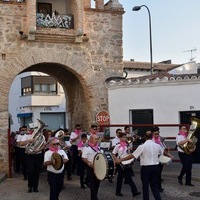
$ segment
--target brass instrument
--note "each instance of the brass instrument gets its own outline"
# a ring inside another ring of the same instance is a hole
[[[64,137],[64,131],[63,130],[59,130],[55,135],[55,137],[59,139]]]
[[[200,119],[193,117],[190,119],[191,123],[190,129],[188,134],[187,139],[191,139],[192,140],[192,144],[191,142],[186,142],[185,144],[181,145],[180,144],[180,148],[187,154],[190,154],[192,149],[193,149],[195,145],[198,140],[195,136],[197,130],[200,126]]]
[[[28,143],[25,147],[25,149],[26,153],[30,154],[34,154],[35,152],[35,151],[39,150],[41,146],[45,143],[45,138],[43,134],[42,135],[41,130],[44,128],[45,124],[45,123],[38,119],[37,118],[38,122],[37,124],[39,125],[37,127],[32,134],[30,139],[34,139],[35,140],[31,143]]]
[[[135,139],[136,135],[138,138],[137,133],[138,135],[138,129],[137,129],[131,133],[130,132],[130,136],[127,136],[127,143],[130,144],[134,142],[136,138]]]

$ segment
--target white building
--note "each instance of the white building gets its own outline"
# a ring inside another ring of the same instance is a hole
[[[59,128],[63,128],[68,127],[68,116],[66,110],[66,101],[64,92],[62,86],[54,79],[46,74],[38,72],[27,72],[17,76],[14,81],[10,90],[9,97],[10,127],[11,131],[17,131],[23,125],[27,125],[32,122],[35,123],[39,119],[43,121],[48,126],[45,128],[52,130],[56,130]]]
[[[192,115],[200,118],[200,93],[198,92],[200,88],[200,74],[197,73],[199,65],[192,62],[184,68],[186,65],[177,67],[168,73],[163,70],[162,72],[151,75],[129,78],[109,79],[106,83],[108,90],[110,120],[110,124],[161,124],[161,135],[165,137],[175,137],[178,132],[178,126],[173,126],[176,124],[186,123],[188,124]],[[137,127],[132,130],[139,129],[139,134],[144,134],[145,128]],[[114,136],[115,132],[112,127],[111,136]],[[132,64],[132,74],[134,71],[134,64]],[[173,71],[176,75],[172,75]]]

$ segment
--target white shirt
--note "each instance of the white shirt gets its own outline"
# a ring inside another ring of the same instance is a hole
[[[182,135],[178,134],[176,137],[176,141],[177,147],[178,152],[184,153],[184,151],[179,147],[178,143],[186,139],[187,138]]]
[[[77,145],[78,143],[81,139],[79,137],[76,141],[72,142],[72,140],[78,137],[78,136],[79,135],[74,132],[72,132],[70,136],[70,140],[72,145]]]
[[[93,163],[94,158],[96,154],[100,152],[100,150],[96,151],[89,146],[87,146],[83,148],[82,153],[82,158],[86,158],[88,161]]]
[[[127,154],[128,149],[126,145],[124,148],[120,146],[122,145],[118,144],[114,147],[114,148],[112,152],[114,155],[118,154],[118,158],[122,158],[126,157],[128,153]]]
[[[116,146],[120,141],[120,140],[117,136],[113,139],[112,140],[112,147]]]
[[[16,143],[17,142],[22,142],[30,139],[31,135],[29,134],[26,134],[22,135],[18,135]],[[20,148],[25,148],[25,146],[20,146]]]
[[[138,158],[140,155],[140,165],[143,166],[155,165],[159,164],[159,155],[161,155],[163,154],[163,150],[160,145],[155,143],[155,142],[151,140],[146,140],[145,143],[137,147],[137,149],[131,154],[136,158]]]
[[[47,171],[52,172],[57,174],[61,173],[64,169],[64,163],[62,167],[60,170],[53,169],[55,168],[51,165],[47,165]],[[44,163],[48,161],[51,161],[52,157],[52,155],[54,152],[50,150],[49,150],[45,152],[44,159]],[[61,149],[60,151],[59,149],[57,153],[61,155],[63,158],[68,160],[68,157],[64,150]]]

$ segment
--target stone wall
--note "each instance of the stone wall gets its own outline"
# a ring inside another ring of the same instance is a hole
[[[75,29],[71,30],[44,28],[36,29],[35,22],[35,0],[30,0],[25,3],[16,3],[0,2],[0,34],[1,38],[0,49],[0,111],[0,171],[4,171],[9,172],[8,158],[7,131],[9,127],[8,118],[8,96],[11,85],[15,77],[20,73],[27,71],[40,71],[49,74],[58,80],[62,85],[69,100],[68,105],[70,123],[72,127],[77,123],[82,123],[86,131],[91,124],[95,122],[95,117],[97,112],[108,109],[108,99],[107,90],[104,84],[105,79],[111,76],[118,76],[122,75],[123,62],[122,61],[122,21],[123,9],[112,9],[104,9],[99,5],[101,9],[84,8],[83,1],[75,0],[72,7],[77,17],[80,21],[75,21]],[[82,20],[81,16],[85,17]],[[79,35],[80,32],[84,33]]]

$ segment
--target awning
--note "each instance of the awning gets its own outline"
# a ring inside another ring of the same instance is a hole
[[[16,117],[23,118],[32,117],[32,113],[20,113],[16,115],[18,116]]]

